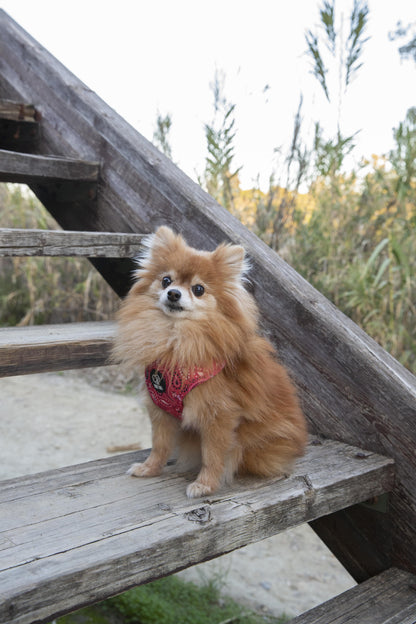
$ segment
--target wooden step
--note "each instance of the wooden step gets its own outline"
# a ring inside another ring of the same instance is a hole
[[[6,119],[15,121],[36,122],[40,119],[40,115],[32,104],[10,100],[0,99],[0,120]]]
[[[185,498],[185,488],[194,475],[176,475],[172,466],[167,468],[161,477],[142,479],[128,477],[124,474],[132,462],[143,461],[147,451],[131,453],[0,483],[0,622],[27,624],[34,622],[49,622],[56,616],[116,594],[129,588],[231,551],[317,517],[381,494],[393,488],[394,466],[392,460],[336,442],[313,440],[291,476],[282,480],[246,478],[238,480],[215,495],[195,500]]]
[[[97,181],[99,173],[99,164],[82,160],[70,159],[52,156],[43,156],[11,151],[0,149],[0,182],[11,182],[28,184],[51,180],[57,180],[91,182]]]
[[[416,576],[401,570],[392,568],[372,578],[292,620],[287,624],[416,624]]]
[[[143,235],[127,233],[93,232],[80,232],[57,230],[15,229],[0,228],[0,256],[71,256],[121,258],[125,257],[132,258],[138,254]]]
[[[52,325],[0,328],[0,377],[17,375],[105,365],[108,361],[111,344],[115,329],[114,322],[88,322]]]

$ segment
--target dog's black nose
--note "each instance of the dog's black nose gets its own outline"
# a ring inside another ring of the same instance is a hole
[[[167,292],[167,297],[170,302],[178,302],[181,297],[181,292],[177,289],[172,289]]]

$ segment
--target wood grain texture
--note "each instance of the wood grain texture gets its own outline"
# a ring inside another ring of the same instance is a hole
[[[137,479],[124,475],[131,462],[143,460],[146,452],[130,453],[107,459],[3,482],[0,486],[0,621],[12,624],[28,624],[32,622],[49,622],[57,615],[117,593],[128,588],[225,553],[321,515],[385,492],[393,487],[394,469],[392,461],[368,452],[362,458],[358,449],[330,441],[308,446],[307,455],[298,462],[292,476],[283,480],[244,478],[216,494],[201,500],[186,499],[185,486],[195,475],[175,475],[173,467],[167,468],[161,478]]]
[[[109,359],[112,338],[114,334],[114,322],[86,322],[84,323],[74,323],[50,325],[21,327],[0,328],[0,376],[9,376],[42,372],[46,372],[105,365]]]
[[[392,568],[373,578],[349,590],[302,615],[291,620],[288,624],[416,624],[416,576],[401,570]]]
[[[0,149],[0,182],[7,182],[24,183],[29,184],[35,182],[52,180],[77,181],[97,181],[99,172],[99,167],[98,163],[52,156],[45,156],[23,153]]]
[[[289,369],[296,384],[312,431],[394,457],[397,465],[396,486],[391,496],[392,553],[385,544],[385,557],[395,565],[415,571],[416,533],[416,427],[416,379],[267,247],[193,182],[7,16],[0,11],[0,49],[1,97],[33,102],[42,114],[42,151],[100,162],[100,180],[96,204],[92,206],[87,200],[69,203],[64,195],[53,194],[45,185],[31,186],[64,229],[79,230],[151,232],[160,224],[166,224],[183,233],[193,246],[211,250],[224,239],[245,246],[252,263],[251,277],[265,330],[278,349],[281,360]],[[128,272],[114,278],[115,266],[100,260],[100,271],[120,294],[128,289]],[[33,70],[29,75],[26,69],[29,61]]]
[[[0,228],[0,256],[75,256],[92,257],[131,258],[137,256],[139,252],[142,235],[138,234],[130,234],[99,232],[72,232],[61,230],[44,230]]]

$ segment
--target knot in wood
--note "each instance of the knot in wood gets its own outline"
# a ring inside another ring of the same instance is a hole
[[[209,522],[211,519],[211,510],[209,506],[202,506],[204,507],[197,508],[191,511],[184,514],[187,520],[194,522],[203,523]]]

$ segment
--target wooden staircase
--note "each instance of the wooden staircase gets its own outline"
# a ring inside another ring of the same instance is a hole
[[[163,222],[184,233],[193,245],[211,249],[223,239],[244,244],[253,262],[253,282],[266,327],[297,384],[312,435],[305,458],[298,462],[292,476],[283,480],[244,479],[206,499],[191,502],[184,495],[188,475],[178,476],[170,468],[160,478],[141,480],[125,477],[126,468],[146,453],[127,454],[0,483],[0,623],[21,624],[47,622],[64,613],[272,535],[291,526],[308,521],[361,585],[293,621],[297,623],[416,623],[416,479],[416,380],[402,367],[140,136],[0,10],[0,181],[27,183],[62,227],[62,231],[0,229],[0,255],[78,255],[87,256],[120,296],[129,291],[132,259],[139,247],[141,236]],[[68,325],[0,329],[0,376],[106,365],[114,329],[113,323],[79,323]]]

